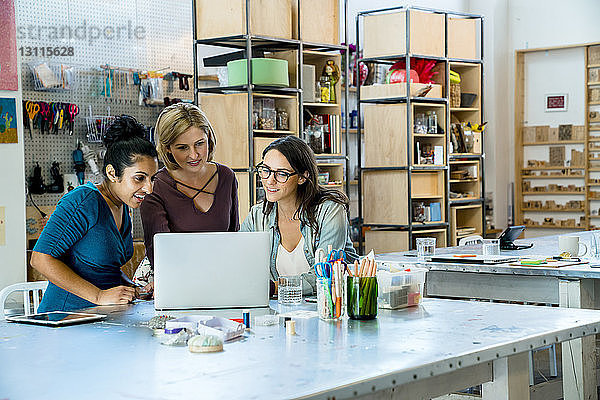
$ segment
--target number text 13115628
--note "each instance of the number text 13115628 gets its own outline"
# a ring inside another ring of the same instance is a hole
[[[23,46],[19,48],[20,56],[32,56],[36,57],[40,56],[45,57],[51,57],[74,56],[74,47],[63,47],[55,46],[57,47],[49,46],[44,47],[42,46],[38,47],[38,46],[33,47],[27,46]]]

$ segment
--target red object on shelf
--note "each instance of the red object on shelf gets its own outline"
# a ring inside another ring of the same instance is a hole
[[[417,58],[413,58],[415,59],[411,59],[411,79],[413,82],[424,83],[424,84],[435,83],[432,79],[438,72],[432,69],[437,65],[437,61]],[[405,70],[406,66],[405,59],[397,62],[390,67],[390,71],[395,70]],[[412,78],[413,70],[418,74],[419,80],[417,81]]]
[[[395,70],[390,70],[389,84],[400,83],[406,82],[406,69],[397,69]],[[419,83],[419,76],[415,70],[411,69],[410,72],[410,77],[411,83]]]

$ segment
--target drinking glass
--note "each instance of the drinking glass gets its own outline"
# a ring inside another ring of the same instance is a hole
[[[278,280],[278,304],[300,304],[302,300],[302,281],[301,276],[297,275],[295,276],[280,276]]]
[[[318,277],[316,281],[317,285],[317,308],[320,320],[337,320],[341,318],[342,314],[344,299],[344,284],[339,289],[331,286],[331,280],[327,278]],[[334,292],[332,295],[332,288]]]
[[[425,261],[426,257],[433,256],[435,254],[436,238],[417,238],[416,241],[418,259],[421,261]]]

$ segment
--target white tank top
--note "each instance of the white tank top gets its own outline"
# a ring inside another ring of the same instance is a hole
[[[276,260],[276,268],[280,276],[290,276],[303,274],[309,271],[310,267],[304,253],[304,238],[301,234],[301,239],[295,248],[290,252],[283,247],[281,243],[279,243]]]

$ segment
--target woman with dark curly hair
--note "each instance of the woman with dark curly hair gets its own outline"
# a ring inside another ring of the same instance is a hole
[[[145,137],[148,130],[132,117],[123,115],[112,123],[103,139],[107,149],[104,159],[104,180],[99,186],[89,182],[73,190],[62,197],[36,243],[31,259],[31,265],[48,278],[49,284],[38,309],[38,312],[75,310],[96,305],[125,304],[133,299],[136,293],[120,269],[133,255],[132,229],[129,208],[138,208],[146,196],[152,192],[152,177],[157,171],[157,151]]]
[[[271,236],[271,257],[270,268],[272,281],[276,281],[280,275],[301,275],[303,279],[303,291],[305,295],[315,291],[315,276],[313,268],[315,251],[320,248],[327,252],[329,245],[334,249],[343,249],[346,257],[346,262],[352,262],[358,258],[349,235],[348,206],[349,201],[346,195],[338,190],[322,187],[317,182],[318,170],[314,153],[304,141],[294,136],[286,136],[271,143],[262,153],[263,160],[256,168],[265,191],[266,198],[263,203],[253,206],[241,227],[241,231],[269,231]]]

